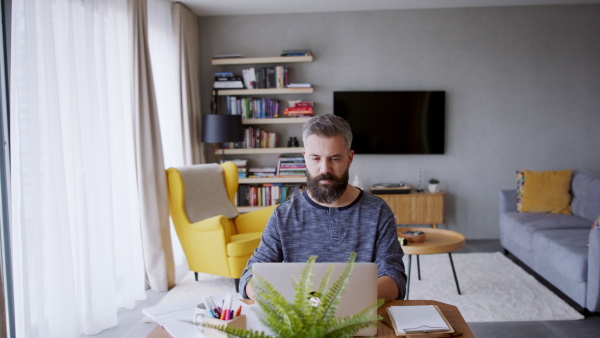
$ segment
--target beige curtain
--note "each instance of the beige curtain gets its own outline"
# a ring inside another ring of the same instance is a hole
[[[155,93],[148,47],[147,14],[147,0],[129,0],[130,12],[133,16],[132,24],[133,42],[133,79],[134,87],[133,94],[136,158],[140,204],[142,236],[147,286],[156,291],[166,291],[175,284],[175,272],[169,225],[168,202],[163,154]]]
[[[184,164],[187,165],[205,163],[206,159],[199,140],[201,128],[200,87],[200,65],[199,26],[198,17],[190,10],[181,3],[174,3],[172,9],[175,39],[177,46],[179,75],[181,87],[181,95],[180,99],[182,118],[182,129],[184,152]]]

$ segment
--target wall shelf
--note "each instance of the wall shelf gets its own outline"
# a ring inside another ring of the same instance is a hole
[[[306,177],[276,177],[272,178],[239,178],[239,184],[252,184],[273,183],[306,183],[307,179]]]
[[[240,58],[218,59],[212,59],[212,65],[233,65],[256,64],[284,63],[290,63],[313,62],[313,56],[288,56],[286,57],[266,57]]]
[[[280,154],[301,153],[303,149],[302,147],[278,147],[276,148],[243,148],[225,149],[225,155],[250,154]],[[217,155],[223,154],[222,153],[221,149],[218,149],[213,152]]]
[[[243,119],[242,122],[244,125],[267,124],[299,124],[297,123],[303,124],[307,122],[311,117],[283,117],[281,118],[274,118],[252,119]]]
[[[314,91],[312,87],[310,88],[274,88],[252,89],[218,89],[218,96],[235,95],[259,95],[282,94],[298,94],[313,93]]]

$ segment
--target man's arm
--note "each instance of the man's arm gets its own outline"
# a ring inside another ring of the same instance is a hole
[[[255,300],[255,292],[251,279],[249,279],[245,287],[245,291],[244,289],[245,294],[249,300],[250,299]]]
[[[278,208],[276,208],[273,214],[267,223],[262,235],[260,244],[249,260],[241,276],[239,285],[241,294],[243,298],[247,298],[254,299],[254,289],[251,282],[252,275],[251,268],[254,263],[259,262],[280,262],[283,260],[281,250],[281,243],[280,243],[276,225],[276,215]]]
[[[378,281],[378,290],[379,298],[385,298],[387,301],[397,299],[403,299],[406,292],[406,284],[407,278],[403,261],[402,261],[404,254],[397,238],[397,230],[393,214],[386,205],[388,210],[384,212],[387,216],[380,226],[380,232],[377,241],[377,246],[376,261],[378,265],[380,277]],[[383,282],[380,279],[386,276],[394,282],[395,287],[390,286],[386,287],[380,283],[388,284],[390,280]],[[395,298],[389,298],[387,297],[395,296]]]
[[[397,299],[399,295],[399,291],[398,286],[395,280],[389,276],[384,275],[378,278],[378,299],[381,298],[385,299],[385,303],[386,302]]]

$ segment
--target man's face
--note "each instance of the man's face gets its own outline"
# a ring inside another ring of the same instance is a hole
[[[347,187],[349,175],[349,168],[353,158],[353,151],[348,151],[345,144],[343,137],[337,136],[328,138],[315,135],[310,135],[306,140],[303,153],[307,167],[307,188],[310,194],[317,202],[329,204],[338,199],[345,191]]]

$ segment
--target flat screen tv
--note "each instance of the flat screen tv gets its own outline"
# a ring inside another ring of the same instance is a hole
[[[334,91],[333,114],[343,117],[350,125],[353,132],[352,148],[356,154],[444,154],[445,148],[445,119],[446,95],[445,91]]]

